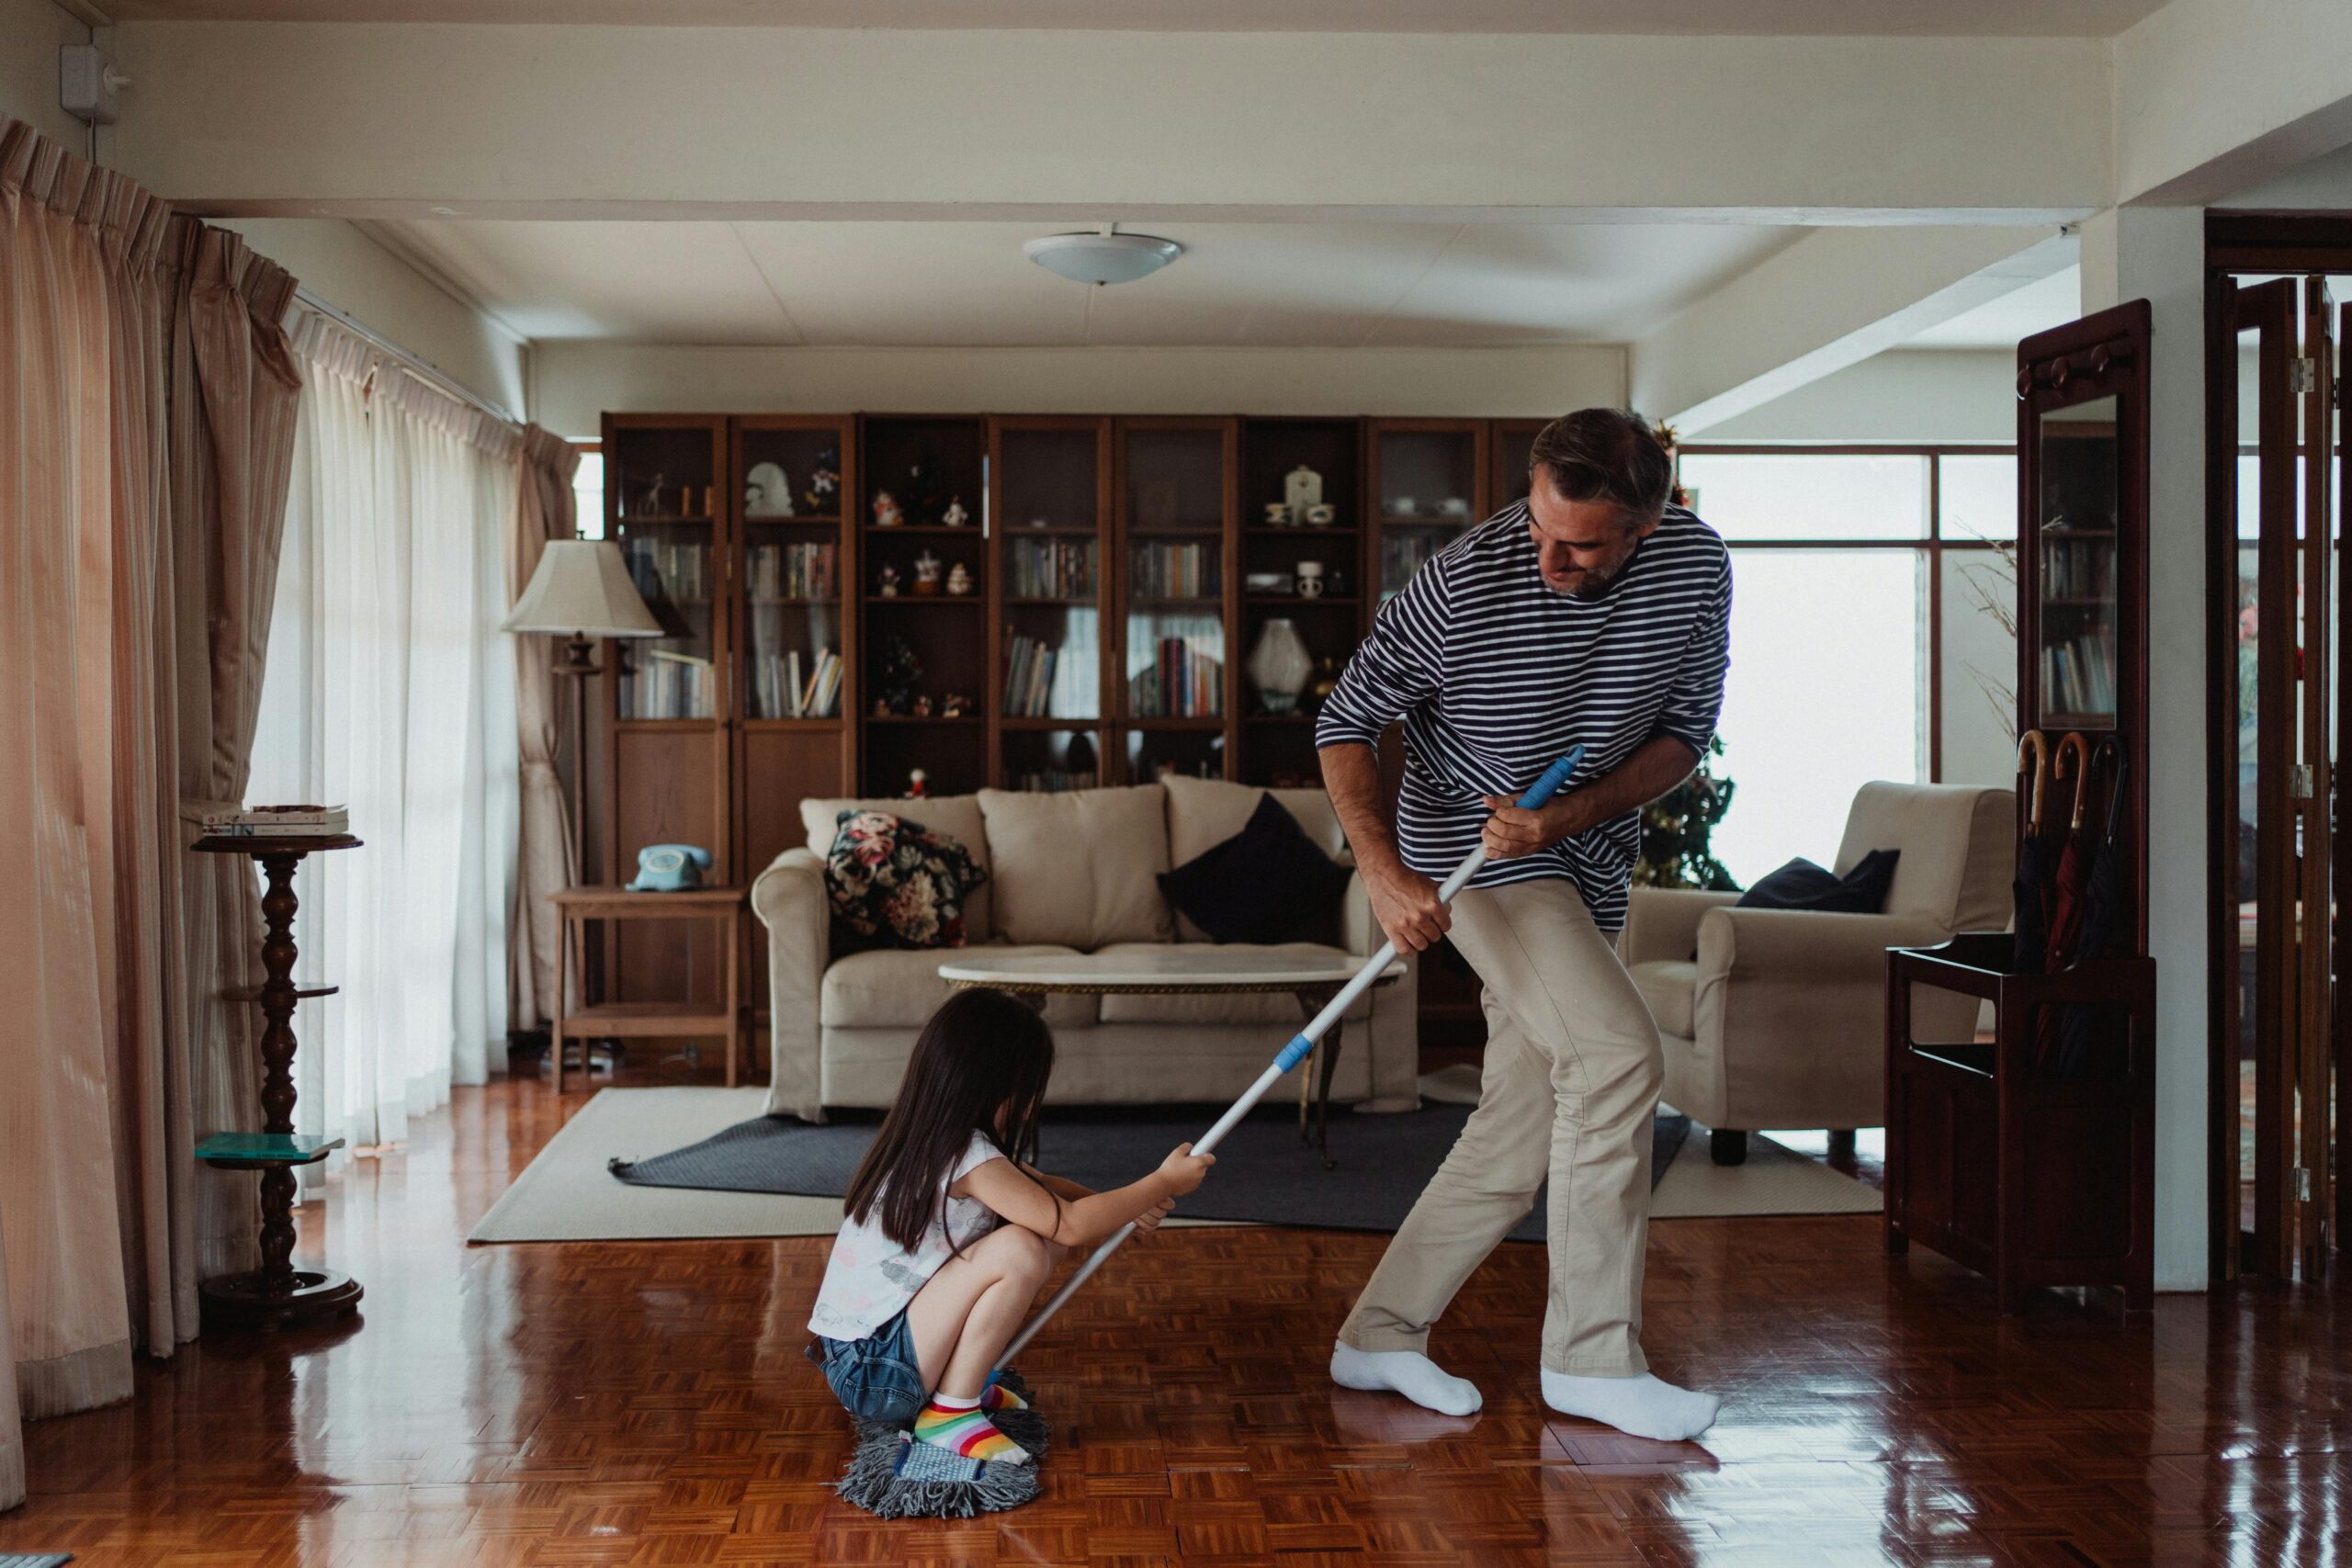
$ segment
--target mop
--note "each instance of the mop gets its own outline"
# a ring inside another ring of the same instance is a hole
[[[857,1447],[837,1490],[844,1499],[885,1519],[923,1517],[968,1517],[1021,1506],[1039,1494],[1038,1460],[1046,1449],[1047,1425],[1034,1408],[993,1412],[994,1424],[1031,1456],[1030,1463],[987,1462],[963,1457],[935,1446],[913,1441],[907,1430],[884,1424],[859,1422]],[[1375,981],[1396,953],[1394,942],[1385,942],[1328,1003],[1291,1039],[1264,1071],[1193,1145],[1195,1154],[1209,1154],[1285,1075],[1311,1054],[1316,1043]],[[1031,1389],[1010,1366],[1012,1359],[1138,1227],[1130,1223],[1099,1246],[1008,1344],[989,1380],[1030,1402]],[[1585,753],[1577,745],[1547,769],[1517,803],[1523,809],[1540,808],[1566,782]],[[1471,852],[1438,886],[1439,901],[1448,904],[1487,863],[1483,845]]]

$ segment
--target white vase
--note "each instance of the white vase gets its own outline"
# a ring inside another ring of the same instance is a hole
[[[1279,715],[1295,712],[1299,696],[1313,673],[1313,660],[1291,619],[1277,617],[1266,621],[1245,667],[1267,712]]]

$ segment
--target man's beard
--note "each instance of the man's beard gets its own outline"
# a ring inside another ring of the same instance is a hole
[[[1596,600],[1605,594],[1622,570],[1623,562],[1605,570],[1595,569],[1587,570],[1575,585],[1567,590],[1568,595],[1582,600]]]

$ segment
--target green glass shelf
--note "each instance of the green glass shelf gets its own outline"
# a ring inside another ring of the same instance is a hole
[[[201,1141],[195,1152],[198,1158],[218,1167],[250,1168],[304,1165],[322,1160],[334,1149],[345,1145],[342,1138],[322,1138],[310,1135],[250,1133],[220,1133]]]

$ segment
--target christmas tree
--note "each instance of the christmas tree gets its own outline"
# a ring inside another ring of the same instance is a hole
[[[1680,785],[1644,809],[1640,835],[1640,855],[1632,880],[1640,886],[1737,892],[1740,886],[1710,851],[1711,833],[1727,811],[1734,796],[1734,782],[1713,776],[1710,761],[1724,752],[1720,738],[1712,740],[1697,769]]]
[[[880,650],[876,680],[877,711],[904,716],[912,710],[916,686],[924,671],[912,648],[902,637],[894,634],[886,638]]]

